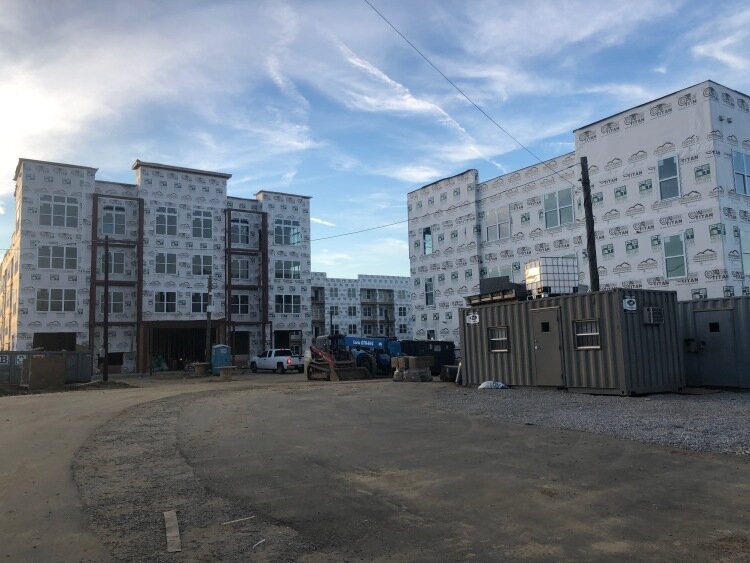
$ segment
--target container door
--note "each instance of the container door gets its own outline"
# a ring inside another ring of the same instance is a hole
[[[551,308],[547,309],[532,310],[531,315],[533,342],[533,348],[535,372],[534,385],[543,386],[553,386],[560,387],[564,386],[561,340],[559,318],[559,308]]]
[[[698,355],[700,377],[703,385],[731,386],[738,386],[739,382],[734,345],[734,329],[732,319],[732,311],[728,310],[721,311],[695,311],[695,317],[696,335],[702,347]]]

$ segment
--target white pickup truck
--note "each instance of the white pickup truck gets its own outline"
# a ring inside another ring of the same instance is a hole
[[[269,349],[258,355],[251,358],[250,365],[251,371],[255,373],[259,370],[273,370],[279,373],[283,373],[288,370],[296,370],[301,373],[304,371],[304,361],[303,356],[293,355],[290,349]]]

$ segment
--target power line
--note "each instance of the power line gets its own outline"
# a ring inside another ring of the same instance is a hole
[[[437,72],[462,96],[483,115],[506,135],[541,164],[553,171],[541,158],[527,147],[475,102],[455,83],[439,68],[411,41],[382,13],[372,4],[370,0],[362,0],[384,21],[417,53]],[[575,187],[573,184],[566,179],[571,185]]]

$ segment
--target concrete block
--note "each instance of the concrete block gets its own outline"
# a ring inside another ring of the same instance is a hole
[[[393,368],[395,369],[399,367],[398,364],[398,357],[391,357],[391,363],[390,361],[391,368]]]
[[[393,375],[393,381],[399,382],[404,381],[404,371],[400,369],[395,369]]]
[[[411,382],[425,382],[432,381],[432,377],[431,372],[429,368],[410,368],[404,371],[404,380]]]
[[[399,356],[397,359],[398,368],[402,370],[408,369],[409,365],[408,364],[408,357],[404,356]]]

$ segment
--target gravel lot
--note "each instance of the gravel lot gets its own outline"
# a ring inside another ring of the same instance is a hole
[[[723,392],[699,395],[662,394],[645,397],[596,396],[571,393],[555,390],[523,388],[504,390],[484,390],[447,387],[436,394],[436,405],[439,409],[486,417],[495,420],[612,435],[617,437],[698,451],[750,456],[750,392]]]

